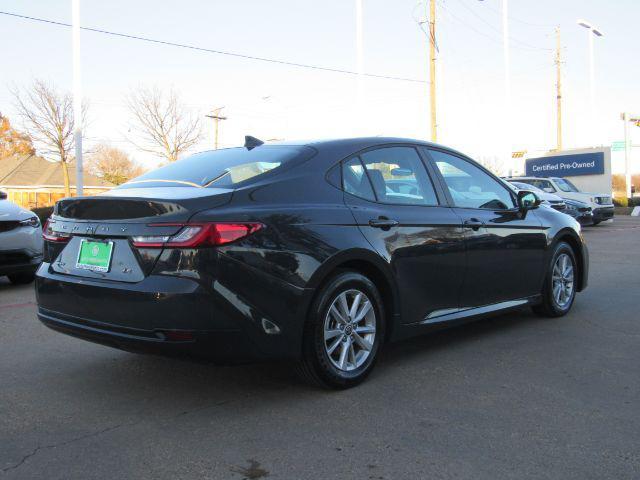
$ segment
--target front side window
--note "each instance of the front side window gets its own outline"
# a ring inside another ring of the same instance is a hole
[[[505,186],[500,183],[481,169],[471,163],[456,156],[436,150],[429,151],[445,181],[454,203],[457,207],[502,210],[514,208],[515,204],[512,196]]]
[[[430,179],[419,155],[413,147],[384,147],[361,154],[361,158],[379,202],[394,204],[419,205],[433,206],[439,204]]]

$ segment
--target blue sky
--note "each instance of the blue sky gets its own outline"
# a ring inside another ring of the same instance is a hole
[[[126,149],[149,165],[156,160],[140,154],[124,140],[130,125],[122,94],[139,84],[175,87],[195,115],[202,115],[214,107],[226,105],[222,144],[237,145],[246,133],[269,138],[300,138],[379,134],[427,138],[429,133],[427,84],[371,79],[365,81],[365,108],[358,112],[354,76],[294,68],[203,53],[82,32],[83,91],[91,106],[90,140],[103,140]],[[554,25],[562,28],[565,134],[566,148],[606,143],[623,138],[619,114],[624,110],[640,113],[640,63],[635,45],[640,3],[636,0],[510,0],[512,97],[511,148],[542,151],[555,146],[555,116]],[[355,70],[354,0],[249,0],[219,1],[187,0],[180,2],[82,0],[82,25],[249,55]],[[504,150],[502,110],[503,72],[499,0],[438,0],[439,85],[439,140],[477,157],[500,155]],[[427,80],[427,40],[415,22],[425,8],[414,0],[364,0],[365,72]],[[10,115],[13,111],[7,85],[25,85],[35,77],[47,79],[63,89],[71,89],[70,29],[0,15],[0,28],[4,36],[3,67],[0,77],[0,110]],[[600,128],[596,136],[589,135],[587,31],[576,24],[576,18],[588,18],[606,34],[596,40],[597,93]],[[71,18],[70,0],[27,1],[3,0],[0,10],[66,22]],[[201,150],[212,144],[212,125],[207,123]]]

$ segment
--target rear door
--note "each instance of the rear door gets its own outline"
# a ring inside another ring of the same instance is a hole
[[[435,312],[456,308],[465,268],[465,256],[461,220],[445,203],[444,193],[440,186],[434,183],[417,148],[406,145],[372,148],[343,162],[343,187],[346,193],[345,200],[367,240],[391,265],[399,291],[403,323],[419,322]]]
[[[544,257],[546,238],[543,226],[534,211],[523,212],[516,208],[515,194],[494,176],[467,159],[447,151],[435,149],[428,149],[450,201],[456,213],[462,218],[467,252],[467,268],[461,294],[461,308],[481,306],[526,297],[540,293],[545,266]]]

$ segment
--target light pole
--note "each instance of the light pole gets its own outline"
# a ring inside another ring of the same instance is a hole
[[[214,149],[217,150],[219,145],[219,122],[227,119],[228,117],[220,115],[221,111],[225,108],[224,106],[213,109],[212,113],[204,116],[210,118],[214,121]]]
[[[510,70],[509,35],[508,8],[508,0],[502,0],[502,22],[503,44],[504,79],[504,109],[503,113],[504,117],[504,129],[505,145],[507,152],[507,162],[511,162],[512,151],[511,138],[511,93]]]
[[[596,118],[595,81],[594,49],[594,36],[602,37],[603,33],[589,22],[585,20],[581,19],[577,21],[578,25],[588,29],[589,61],[589,94],[591,125],[591,134],[590,136],[592,139],[598,135],[596,126],[597,122]]]
[[[73,70],[73,103],[74,125],[75,158],[76,166],[76,196],[83,196],[83,169],[82,146],[82,119],[82,100],[81,77],[80,50],[80,0],[72,0],[72,48]]]
[[[357,82],[356,89],[356,103],[357,113],[356,118],[360,119],[359,123],[361,123],[364,119],[363,115],[364,101],[364,91],[363,76],[364,70],[363,37],[363,0],[355,0],[355,17],[356,23],[355,27],[356,59]],[[360,124],[357,129],[362,131],[362,125]]]

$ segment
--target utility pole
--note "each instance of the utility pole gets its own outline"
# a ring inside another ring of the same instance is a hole
[[[505,93],[504,120],[505,129],[504,131],[508,162],[512,160],[511,127],[512,120],[511,115],[511,93],[510,70],[509,34],[508,9],[508,0],[502,0],[502,13],[503,47],[504,71]]]
[[[622,113],[621,117],[624,123],[624,132],[625,154],[625,174],[626,196],[628,199],[632,198],[630,165],[631,159],[631,140],[629,132],[629,123],[631,119],[629,114],[625,112],[626,113]]]
[[[214,109],[211,114],[205,115],[205,117],[213,119],[214,123],[214,149],[218,150],[219,140],[219,122],[228,118],[228,117],[219,115],[224,107],[219,107]]]
[[[556,97],[557,105],[557,150],[562,151],[562,101],[561,78],[561,45],[560,28],[558,25],[555,30],[556,32],[556,57],[555,61],[556,67],[556,87],[557,99]]]
[[[430,0],[429,5],[429,43],[430,77],[430,107],[431,129],[431,142],[437,142],[437,117],[436,113],[437,109],[436,98],[436,0]]]
[[[80,0],[72,0],[72,48],[73,70],[73,103],[74,125],[75,158],[76,168],[76,196],[83,196],[83,169],[82,146],[82,119],[82,101],[81,78],[80,49]]]

